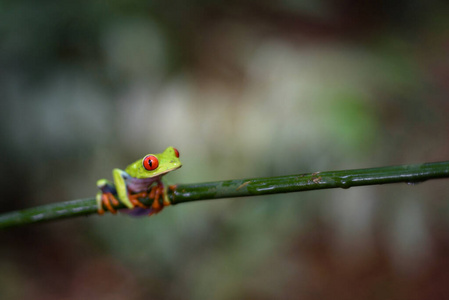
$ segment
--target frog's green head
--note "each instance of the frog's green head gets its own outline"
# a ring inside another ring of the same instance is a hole
[[[169,172],[177,169],[181,167],[182,165],[179,159],[179,153],[177,149],[172,147],[167,147],[164,152],[157,154],[150,154],[146,155],[143,159],[137,161],[127,167],[125,171],[133,177],[140,178],[149,178],[163,175]]]

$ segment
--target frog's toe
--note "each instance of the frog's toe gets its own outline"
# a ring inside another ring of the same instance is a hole
[[[150,216],[158,213],[166,206],[172,205],[168,199],[167,193],[163,184],[159,184],[157,185],[152,187],[152,188],[149,194],[149,197],[153,199],[153,202],[151,206],[151,211],[149,214]],[[159,200],[162,196],[162,200],[163,198],[162,205]]]
[[[101,216],[104,212],[104,210],[103,206],[107,208],[112,214],[116,214],[117,210],[112,206],[118,206],[120,202],[116,199],[112,193],[98,193],[97,196],[98,212]]]
[[[157,186],[153,186],[150,192],[149,197],[154,200],[151,206],[152,209],[158,212],[161,210],[162,210],[161,205],[159,202],[159,200],[161,193],[160,185],[155,185]]]
[[[141,202],[140,203],[139,198],[143,198],[148,197],[148,194],[145,192],[139,192],[141,193],[133,194],[128,195],[128,197],[130,201],[135,207],[139,207],[143,209],[148,209],[149,207],[145,205]]]

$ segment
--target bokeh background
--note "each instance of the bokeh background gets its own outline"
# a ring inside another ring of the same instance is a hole
[[[124,166],[148,153],[158,153],[170,145],[179,148],[184,167],[166,177],[168,183],[184,183],[448,160],[449,146],[449,4],[445,1],[328,1],[324,0],[278,1],[139,1],[28,1],[0,1],[0,179],[2,212],[39,205],[95,196],[97,178],[111,178],[111,169]],[[449,181],[437,180],[414,185],[398,184],[190,203],[171,207],[154,217],[134,219],[127,216],[91,216],[0,231],[0,299],[429,299],[441,299],[449,294]]]

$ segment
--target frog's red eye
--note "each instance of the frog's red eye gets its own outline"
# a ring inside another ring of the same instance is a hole
[[[175,148],[173,148],[175,153],[175,155],[178,159],[179,157],[179,151]]]
[[[158,166],[158,161],[157,157],[156,157],[152,155],[147,155],[149,156],[144,157],[143,161],[143,165],[145,169],[149,171],[152,170],[156,169]]]

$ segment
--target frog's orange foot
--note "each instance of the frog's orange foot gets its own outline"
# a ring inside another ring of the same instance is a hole
[[[139,192],[141,193],[134,194],[130,194],[128,197],[130,201],[133,205],[144,209],[148,209],[149,207],[145,205],[141,202],[140,202],[139,198],[144,198],[148,197],[148,193],[146,192]]]
[[[161,183],[152,187],[149,194],[149,198],[153,199],[153,202],[151,206],[151,211],[149,215],[150,216],[159,213],[166,206],[172,205],[168,199],[165,189],[164,185]],[[159,200],[162,196],[162,200],[163,198],[162,205]]]
[[[114,209],[113,205],[116,206],[120,205],[119,204],[119,201],[114,197],[112,193],[103,193],[101,196],[101,206],[98,210],[98,212],[100,215],[104,213],[103,204],[112,214],[116,214],[117,213],[116,209]]]

